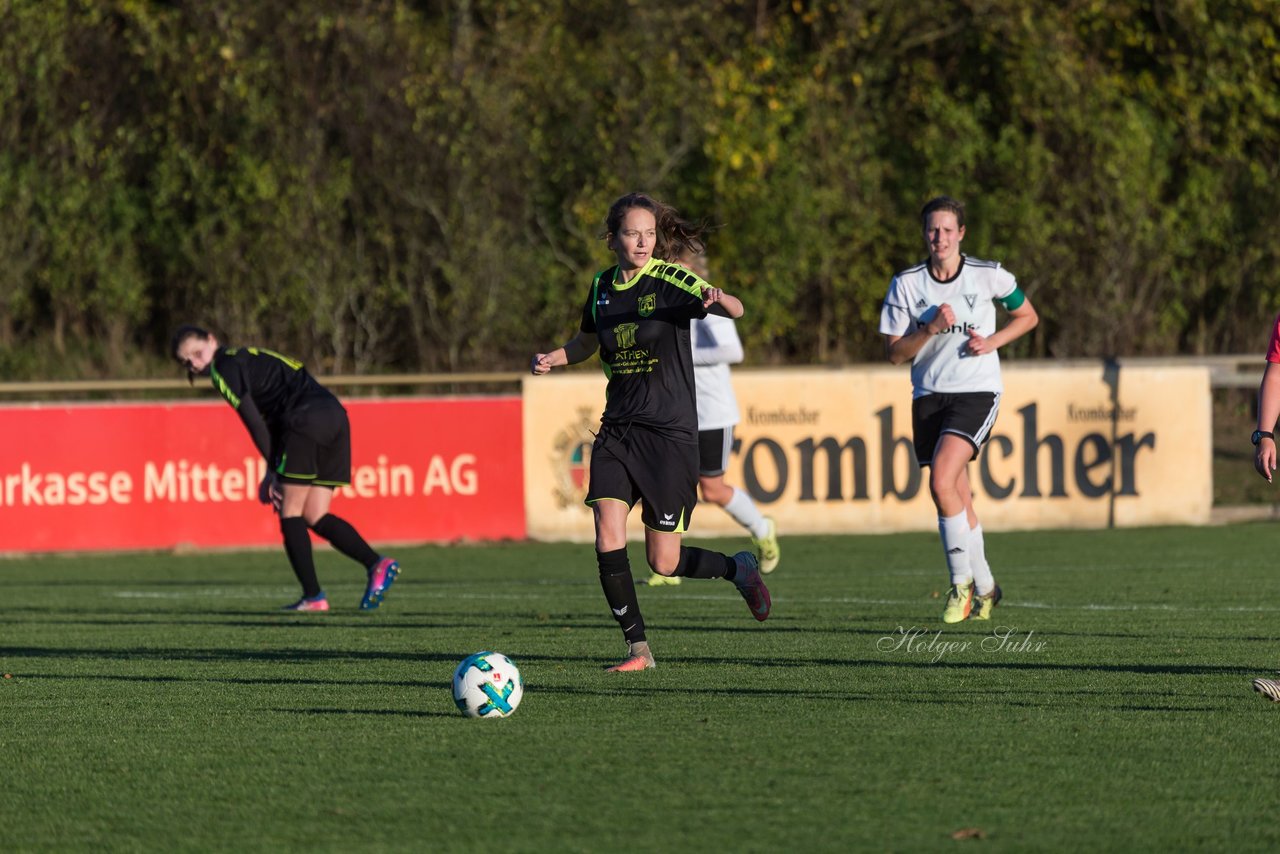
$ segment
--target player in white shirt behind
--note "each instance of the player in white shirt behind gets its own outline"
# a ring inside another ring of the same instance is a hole
[[[1012,276],[997,263],[968,257],[959,252],[965,229],[964,206],[945,195],[928,202],[920,213],[929,259],[894,275],[883,305],[879,330],[885,337],[887,359],[895,365],[910,361],[913,387],[913,443],[919,465],[929,467],[929,488],[937,510],[940,535],[952,582],[942,618],[951,624],[972,617],[987,621],[1003,595],[986,560],[982,528],[975,511],[966,468],[989,438],[998,410],[1003,387],[997,350],[1035,328],[1039,315]],[[1009,311],[1010,321],[997,331],[996,304]]]
[[[726,483],[724,475],[733,443],[733,428],[740,420],[739,410],[730,379],[730,365],[740,363],[745,356],[733,319],[708,314],[707,318],[691,320],[691,329],[699,434],[699,486],[702,500],[719,505],[751,535],[762,573],[771,573],[781,561],[774,520],[764,516],[746,491]],[[708,274],[705,254],[684,253],[677,261],[705,279]],[[680,584],[680,576],[662,576],[654,572],[648,581],[651,586]]]

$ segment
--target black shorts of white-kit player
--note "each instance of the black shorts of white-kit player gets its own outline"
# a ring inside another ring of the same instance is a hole
[[[698,472],[700,476],[711,477],[722,475],[726,472],[733,444],[733,426],[723,428],[698,431],[698,451],[699,459]]]
[[[999,412],[1000,392],[970,392],[966,393],[935,393],[915,398],[912,403],[914,449],[920,466],[929,466],[943,434],[953,433],[967,440],[973,447],[972,458],[976,458],[982,446],[989,438]]]
[[[660,532],[686,533],[697,499],[697,445],[642,425],[603,425],[593,444],[590,466],[589,492],[585,500],[589,506],[603,500],[619,500],[631,507],[639,500],[642,504],[642,520],[646,527]]]

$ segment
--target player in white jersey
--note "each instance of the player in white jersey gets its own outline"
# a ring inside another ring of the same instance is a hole
[[[750,533],[762,573],[771,573],[779,565],[780,553],[774,520],[763,515],[748,493],[727,483],[724,476],[733,444],[733,428],[741,419],[730,377],[730,365],[740,363],[745,357],[734,319],[708,314],[706,318],[691,320],[691,330],[699,435],[699,486],[702,500],[717,504]],[[678,261],[704,279],[709,275],[705,255],[701,253],[683,253]],[[652,572],[649,582],[650,586],[673,585],[681,583],[681,576],[663,576]]]
[[[994,262],[965,257],[959,249],[966,230],[963,204],[944,196],[929,201],[921,211],[924,237],[929,250],[929,260],[895,274],[882,307],[879,331],[886,336],[886,355],[892,364],[912,363],[914,447],[919,464],[930,468],[929,487],[937,510],[939,529],[952,583],[942,619],[950,624],[970,617],[987,620],[1003,595],[986,561],[982,529],[974,508],[967,468],[988,438],[997,416],[1002,387],[997,350],[1036,327],[1039,316],[1010,273]],[[997,330],[996,303],[1008,310],[1011,320]]]

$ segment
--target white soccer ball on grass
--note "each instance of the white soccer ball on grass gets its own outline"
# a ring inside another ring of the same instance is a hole
[[[453,698],[459,710],[468,717],[492,718],[503,718],[513,713],[521,701],[523,693],[522,678],[516,665],[503,654],[490,651],[482,651],[469,656],[458,665],[453,676]]]

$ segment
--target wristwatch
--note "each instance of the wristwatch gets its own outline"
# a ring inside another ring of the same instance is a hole
[[[1255,430],[1252,434],[1251,441],[1254,446],[1257,446],[1262,438],[1274,439],[1274,432]]]

